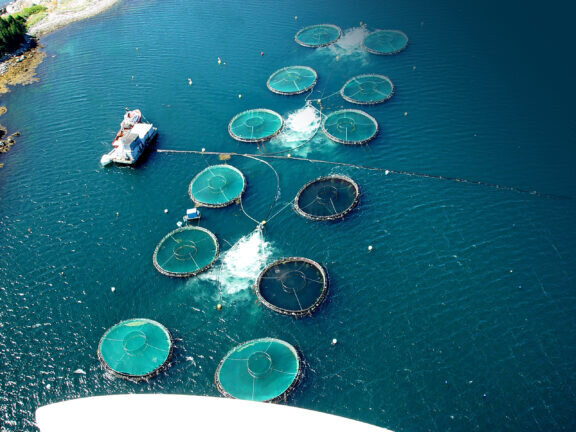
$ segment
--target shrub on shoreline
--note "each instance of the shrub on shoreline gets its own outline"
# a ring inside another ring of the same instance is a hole
[[[13,51],[14,51],[25,41],[26,27],[23,20],[15,18],[12,15],[5,18],[0,18],[0,57]]]
[[[46,15],[47,7],[40,5],[33,5],[18,12],[0,19],[0,57],[16,50],[25,40],[25,35],[29,26],[37,22]]]
[[[26,20],[31,16],[39,13],[47,11],[47,7],[40,5],[34,5],[27,8],[25,8],[18,12],[11,15],[15,18]]]

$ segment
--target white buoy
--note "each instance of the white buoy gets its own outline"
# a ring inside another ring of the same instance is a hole
[[[168,213],[168,209],[164,209],[164,213]]]
[[[372,251],[373,247],[374,246],[370,245],[368,247],[368,251]]]
[[[238,94],[238,98],[241,99],[242,98],[242,94]]]
[[[406,112],[405,111],[404,116],[407,116],[409,114]]]
[[[391,172],[389,170],[385,170],[385,175],[387,175]]]
[[[336,338],[332,339],[331,345],[336,345],[338,342]]]
[[[202,152],[205,152],[205,148],[202,148]]]
[[[111,292],[115,292],[116,288],[115,287],[111,287]]]

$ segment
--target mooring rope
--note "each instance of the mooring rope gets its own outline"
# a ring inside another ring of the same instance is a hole
[[[269,208],[268,212],[263,220],[267,220],[280,197],[281,193],[280,184],[280,178],[278,173],[271,164],[266,161],[262,160],[255,156],[247,154],[243,156],[251,159],[256,160],[266,165],[274,172],[276,179],[277,184],[275,196]]]
[[[156,152],[163,153],[201,154],[220,155],[227,155],[251,158],[266,163],[258,158],[265,158],[291,160],[340,166],[363,170],[381,172],[387,174],[394,174],[431,179],[463,183],[476,185],[515,192],[553,199],[573,200],[573,196],[557,194],[545,193],[534,190],[525,189],[512,186],[486,182],[484,181],[438,175],[397,170],[366,166],[349,163],[308,158],[285,155],[280,155],[276,153],[266,154],[261,154],[256,157],[250,154],[237,153],[233,152],[212,152],[189,150],[178,150],[156,149]]]
[[[244,214],[246,216],[258,225],[260,224],[260,221],[257,220],[248,214],[245,210],[243,206],[243,204],[242,197],[239,198],[239,202],[241,209],[241,210]]]

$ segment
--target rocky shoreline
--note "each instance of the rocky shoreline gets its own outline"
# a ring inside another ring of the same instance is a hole
[[[55,3],[51,0],[15,0],[7,5],[4,9],[6,14],[15,14],[33,5],[40,5],[46,7],[46,11],[42,12],[43,16],[28,29],[29,35],[26,42],[15,52],[0,59],[0,94],[9,91],[9,85],[28,84],[35,81],[33,69],[40,61],[30,62],[26,59],[39,58],[40,50],[35,50],[37,45],[36,38],[57,30],[73,22],[88,18],[98,14],[111,7],[122,0],[61,0]]]
[[[45,56],[37,42],[37,38],[27,37],[27,41],[15,52],[0,59],[0,94],[10,91],[9,86],[30,84],[38,81],[35,75],[35,69],[41,62]]]
[[[7,153],[10,149],[16,142],[15,138],[20,136],[20,132],[15,132],[7,136],[8,130],[0,124],[0,153]],[[7,108],[3,106],[0,106],[0,117],[7,112]],[[0,162],[0,168],[2,168],[4,164]]]
[[[49,0],[14,0],[3,9],[6,14],[13,14],[33,5],[39,5],[47,7],[43,17],[32,25],[28,30],[29,35],[25,43],[15,52],[0,58],[0,94],[10,92],[10,86],[31,84],[38,81],[35,72],[36,68],[46,56],[37,42],[37,37],[42,36],[57,30],[73,22],[81,20],[97,15],[121,1],[122,0],[60,0],[56,2]],[[0,153],[6,153],[15,142],[14,138],[20,135],[18,131],[9,135],[7,129],[0,124]],[[6,107],[0,107],[0,116],[6,112]]]

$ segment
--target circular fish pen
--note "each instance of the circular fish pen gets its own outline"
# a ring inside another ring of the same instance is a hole
[[[302,187],[296,196],[294,202],[294,207],[297,213],[308,219],[315,220],[334,220],[342,218],[354,209],[358,203],[360,194],[359,186],[349,177],[337,175],[317,178],[309,182]]]
[[[340,95],[347,101],[356,104],[366,105],[383,103],[392,97],[394,90],[394,86],[391,80],[386,76],[375,74],[364,74],[352,78],[346,82],[340,91]]]
[[[135,380],[146,379],[158,373],[167,363],[172,351],[172,339],[168,330],[161,324],[152,320],[140,318],[122,321],[107,330],[100,340],[97,351],[98,357],[104,367],[115,375],[120,377]]]
[[[198,205],[213,208],[221,208],[229,205],[242,196],[245,190],[246,184],[245,178],[241,171],[234,167],[229,165],[214,165],[206,168],[196,175],[191,182],[188,189],[189,195],[193,202]]]
[[[317,48],[327,46],[333,44],[341,37],[342,33],[341,29],[337,26],[332,24],[319,24],[306,27],[303,28],[296,33],[295,37],[295,41],[299,44],[305,47]]]
[[[378,55],[393,55],[405,49],[408,43],[408,38],[406,34],[398,30],[377,30],[366,37],[363,41],[363,47],[370,53]]]
[[[215,373],[215,382],[218,389],[223,396],[240,399],[265,402],[278,400],[292,391],[298,383],[302,374],[302,368],[300,356],[295,348],[286,342],[272,338],[262,338],[246,342],[229,351],[219,364]]]
[[[295,257],[291,257],[278,260],[270,264],[260,273],[254,286],[256,294],[260,302],[270,309],[278,313],[295,317],[301,317],[305,315],[310,315],[319,307],[326,297],[328,290],[328,278],[325,270],[321,265],[307,258]]]
[[[267,86],[269,90],[275,93],[283,95],[294,95],[303,93],[315,86],[318,77],[315,70],[306,66],[289,66],[278,70],[271,75],[267,81]]]
[[[283,126],[283,119],[279,114],[271,110],[265,109],[252,109],[240,113],[233,117],[229,124],[228,129],[230,135],[236,140],[244,142],[262,142],[270,139],[280,132]]]
[[[156,269],[161,273],[167,276],[180,277],[185,277],[194,276],[210,268],[218,256],[219,250],[219,245],[216,236],[208,230],[200,227],[183,227],[175,230],[166,235],[159,243],[154,251],[153,262]]]
[[[342,144],[351,145],[357,145],[366,143],[375,137],[378,131],[378,124],[375,118],[364,112],[359,110],[349,109],[344,109],[329,114],[324,120],[322,124],[322,130],[331,140]]]

